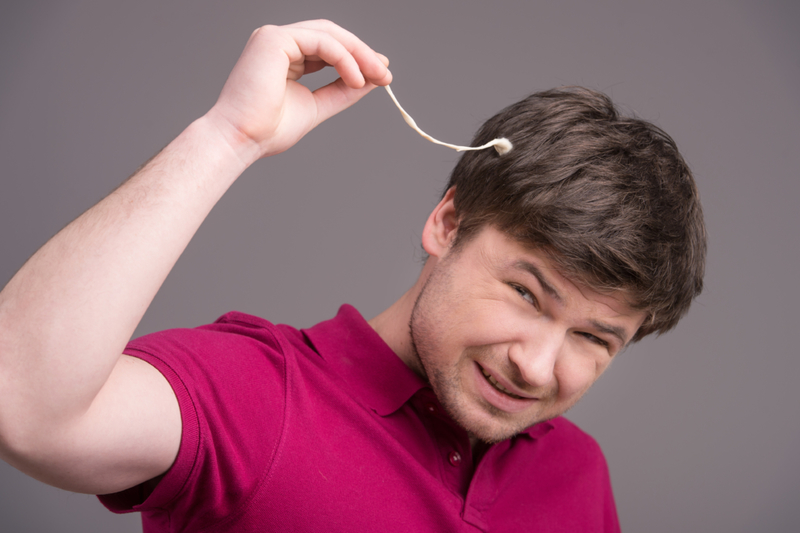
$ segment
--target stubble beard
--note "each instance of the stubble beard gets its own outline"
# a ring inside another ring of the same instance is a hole
[[[526,422],[511,419],[509,414],[482,400],[477,404],[470,405],[469,399],[465,397],[459,373],[462,364],[474,364],[473,361],[488,359],[491,355],[481,356],[481,346],[465,352],[457,362],[446,367],[438,363],[437,353],[443,351],[437,345],[437,336],[433,331],[431,319],[427,311],[426,300],[437,296],[429,293],[433,288],[432,281],[443,282],[441,273],[434,272],[424,285],[416,299],[411,315],[409,326],[414,369],[430,384],[439,401],[450,417],[473,437],[487,443],[496,443],[515,436],[538,421]]]

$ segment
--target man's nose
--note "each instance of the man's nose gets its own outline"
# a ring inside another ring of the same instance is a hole
[[[525,382],[532,387],[541,387],[549,384],[554,378],[554,367],[563,346],[564,337],[552,328],[542,328],[529,338],[523,339],[513,344],[509,349],[508,355],[511,362],[517,366]]]

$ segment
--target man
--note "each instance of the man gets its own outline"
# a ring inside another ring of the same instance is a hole
[[[391,79],[387,59],[341,28],[324,20],[254,31],[214,107],[108,197],[68,226],[33,256],[0,294],[0,457],[31,476],[64,489],[97,494],[112,511],[142,511],[145,531],[616,531],[618,527],[605,461],[593,440],[561,417],[631,341],[672,328],[701,289],[705,244],[701,212],[692,178],[669,136],[645,122],[619,117],[603,95],[578,89],[540,93],[505,110],[482,126],[475,143],[507,136],[515,148],[502,156],[492,150],[462,156],[445,194],[424,225],[422,244],[429,256],[415,286],[369,323],[348,305],[335,318],[303,331],[234,312],[203,328],[161,332],[127,343],[155,293],[209,210],[251,162],[288,149],[313,127]],[[342,78],[312,93],[296,82],[302,75],[332,64]]]

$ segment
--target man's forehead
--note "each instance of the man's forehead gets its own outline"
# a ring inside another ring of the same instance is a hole
[[[568,262],[562,258],[553,250],[545,246],[531,243],[491,226],[487,226],[481,233],[491,244],[495,261],[502,270],[524,272],[536,278],[544,290],[557,301],[563,304],[568,298],[563,287],[575,287],[584,298],[602,300],[621,314],[629,314],[635,311],[642,311],[631,291],[627,288],[606,286],[592,279],[591,274],[582,272],[568,266]]]

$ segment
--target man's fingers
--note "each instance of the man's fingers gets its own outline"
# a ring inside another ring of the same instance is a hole
[[[341,78],[340,78],[331,83],[314,91],[313,95],[316,101],[317,113],[315,126],[352,105],[377,86],[368,82],[362,88],[353,88],[346,85]]]
[[[230,75],[215,106],[219,115],[241,132],[243,138],[255,141],[261,148],[262,155],[278,153],[288,148],[319,123],[354,103],[377,85],[385,85],[392,81],[385,56],[379,55],[351,33],[328,21],[311,21],[287,26],[264,26],[253,32],[239,60]],[[306,74],[320,70],[328,65],[334,66],[340,77],[337,81],[312,93],[307,88],[293,82]]]
[[[388,57],[380,53],[376,52],[376,53],[381,60],[384,65],[384,66],[388,67],[389,65],[389,61]]]
[[[345,82],[350,86],[356,88],[364,86],[365,80],[354,57],[341,43],[328,33],[317,30],[304,28],[286,28],[284,36],[294,41],[286,44],[283,48],[292,65],[303,65],[308,57],[312,64],[321,61],[334,67]]]
[[[302,54],[321,60],[334,67],[347,85],[354,88],[360,88],[366,82],[371,82],[377,85],[387,85],[391,80],[391,75],[388,70],[388,60],[385,56],[378,54],[352,33],[329,21],[323,20],[316,20],[293,24],[285,27],[293,36]],[[303,58],[292,58],[293,62]]]
[[[304,64],[304,73],[307,74],[319,71],[320,70],[331,65],[323,61],[316,57],[306,56]],[[389,64],[389,59],[385,56],[383,54],[377,53],[377,55],[383,63],[387,68]]]
[[[326,67],[330,66],[326,62],[319,60],[310,60],[307,56],[305,63],[304,74],[309,74],[320,70]]]

